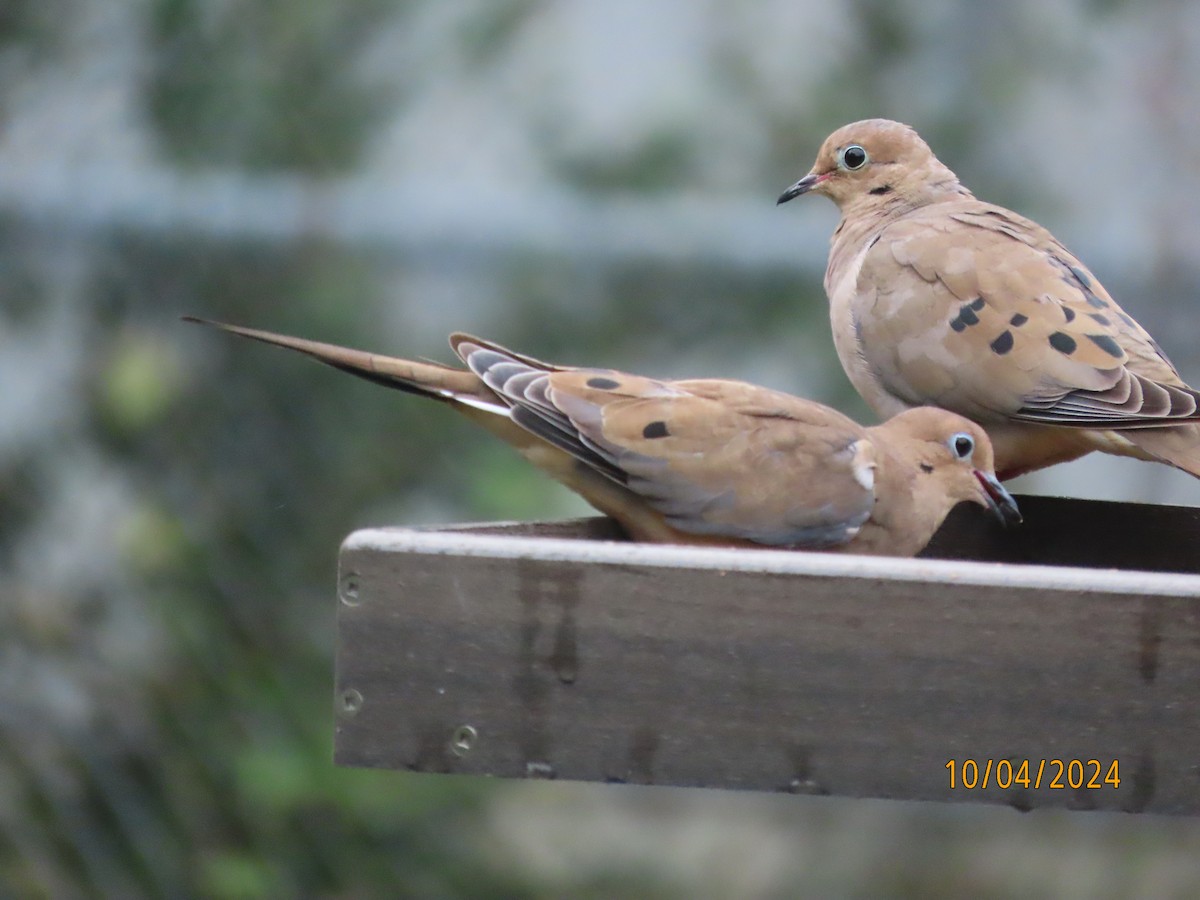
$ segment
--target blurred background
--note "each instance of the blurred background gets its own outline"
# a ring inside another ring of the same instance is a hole
[[[806,171],[828,131],[877,114],[913,123],[978,196],[1014,207],[1052,228],[1164,345],[1186,377],[1200,382],[1197,248],[1200,244],[1200,4],[1114,0],[1030,0],[1001,4],[916,0],[568,3],[545,0],[0,0],[0,894],[12,896],[412,897],[1037,896],[1191,896],[1200,884],[1200,821],[544,783],[509,784],[332,767],[332,652],[336,551],[356,526],[553,517],[585,512],[579,502],[437,406],[363,384],[301,359],[179,323],[186,312],[382,351],[447,360],[446,332],[472,330],[554,362],[618,366],[649,374],[738,376],[829,402],[869,421],[833,356],[821,280],[835,209],[822,199],[774,207],[778,193]],[[1200,483],[1163,467],[1096,457],[1023,481],[1023,491],[1200,505]]]

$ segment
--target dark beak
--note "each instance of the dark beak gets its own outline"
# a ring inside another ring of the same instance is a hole
[[[819,175],[810,173],[789,187],[777,200],[777,205],[782,204],[810,191],[819,183],[831,176],[828,173]]]
[[[975,470],[974,474],[984,489],[989,507],[1005,527],[1011,527],[1022,523],[1022,517],[1016,502],[1012,496],[1000,483],[994,475]]]

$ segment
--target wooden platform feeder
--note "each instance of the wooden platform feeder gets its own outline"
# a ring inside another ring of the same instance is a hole
[[[713,550],[625,543],[606,519],[429,530],[363,530],[349,536],[341,549],[337,625],[336,762],[413,771],[1004,804],[1198,815],[1200,806],[1200,509],[1022,497],[1026,525],[1006,533],[974,507],[959,507],[921,560],[902,560],[766,550]]]

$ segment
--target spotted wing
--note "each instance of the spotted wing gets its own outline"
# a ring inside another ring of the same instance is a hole
[[[764,544],[819,548],[839,545],[852,539],[870,515],[874,503],[872,447],[859,425],[826,407],[740,382],[714,381],[664,382],[609,370],[540,368],[506,354],[503,348],[470,338],[455,345],[465,362],[490,388],[513,405],[512,418],[518,424],[636,494],[671,526],[685,533],[744,539]]]
[[[1197,393],[1188,387],[1151,337],[1112,298],[1081,263],[1041,227],[1002,208],[967,200],[932,205],[887,227],[863,259],[854,311],[860,350],[887,390],[910,404],[933,403],[982,421],[1012,420],[1106,429],[1144,428],[1199,418]]]

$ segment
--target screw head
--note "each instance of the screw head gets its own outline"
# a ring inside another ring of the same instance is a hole
[[[357,572],[351,571],[342,576],[339,588],[339,597],[342,603],[350,607],[358,606],[361,602],[359,582],[359,576]]]
[[[463,757],[471,750],[478,736],[477,730],[469,724],[464,724],[456,728],[451,737],[449,745],[450,750],[456,757]]]
[[[345,689],[339,696],[338,700],[341,711],[347,715],[354,715],[361,709],[364,702],[362,694],[357,689]]]

